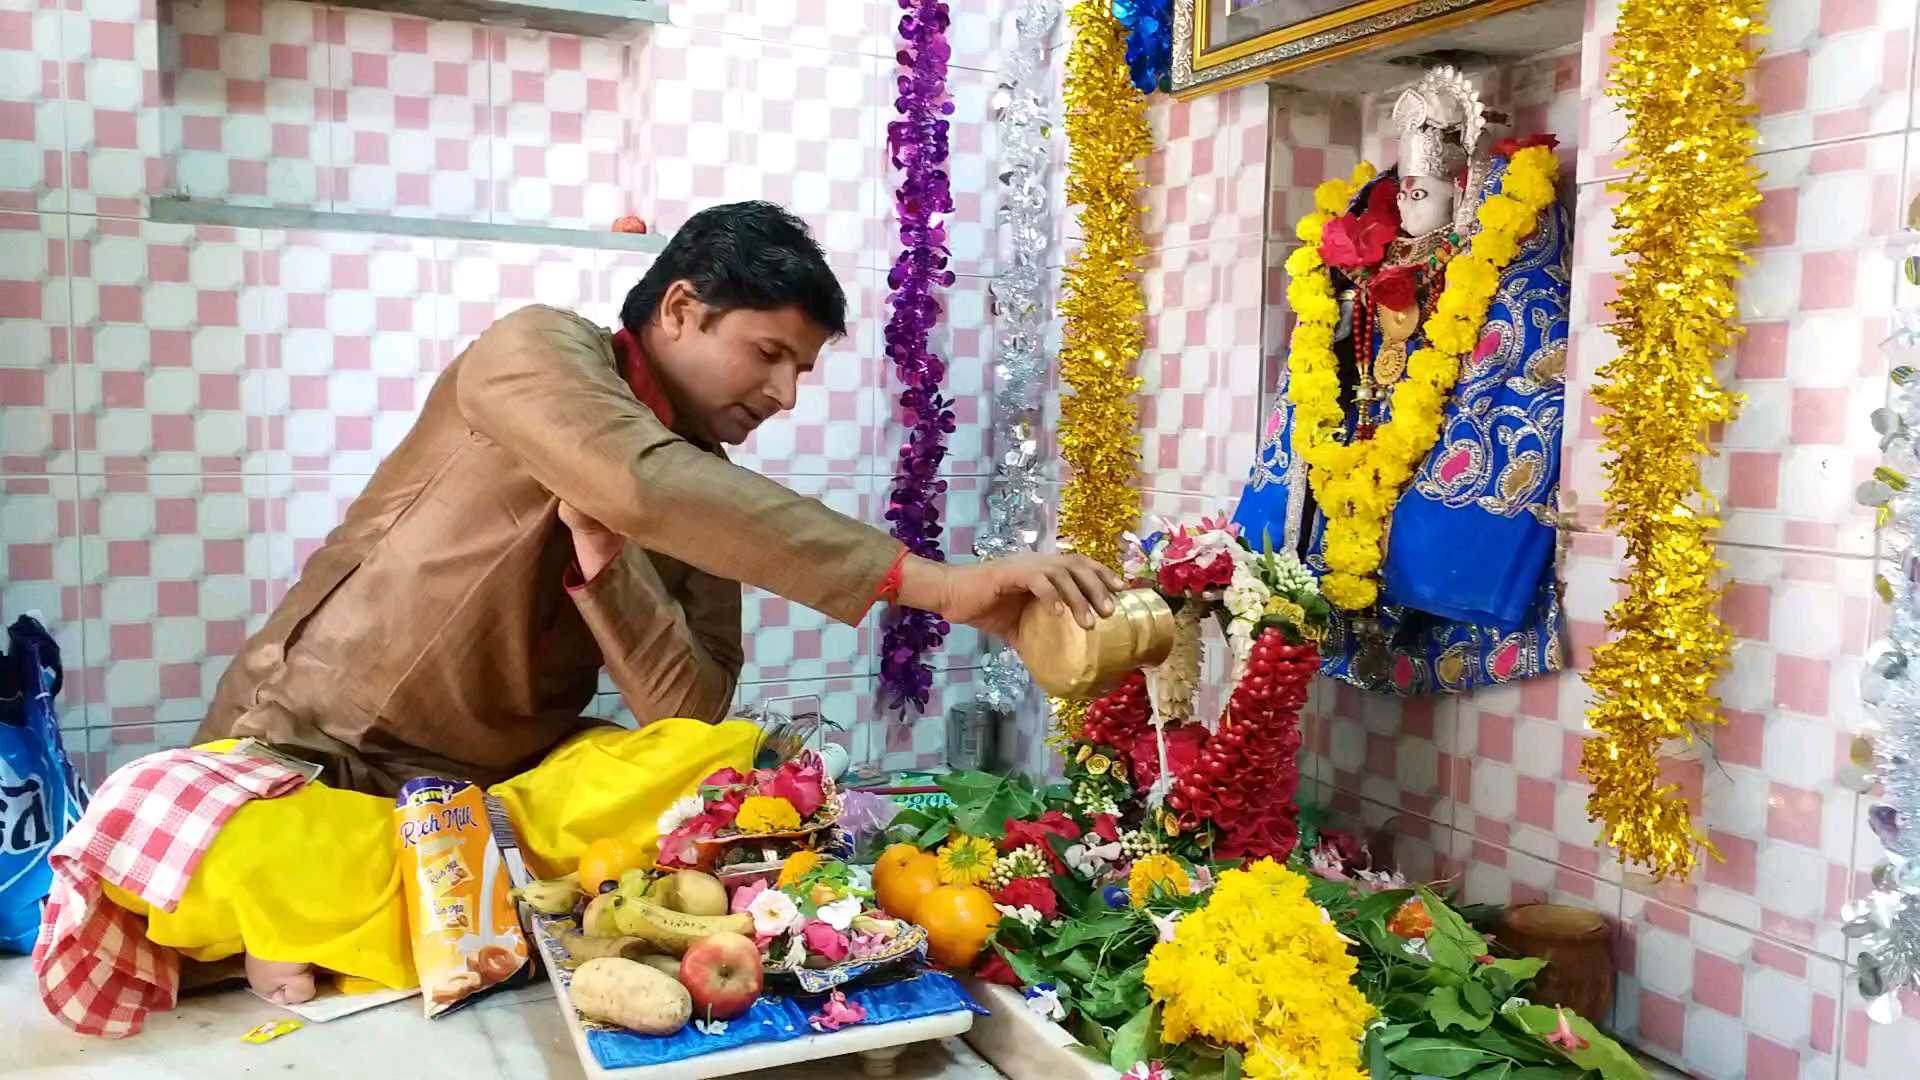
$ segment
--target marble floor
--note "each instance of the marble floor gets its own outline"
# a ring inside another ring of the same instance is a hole
[[[38,1002],[28,960],[0,958],[0,1074],[11,1080],[195,1080],[252,1075],[370,1079],[403,1076],[465,1080],[573,1080],[584,1075],[547,983],[488,999],[443,1020],[428,1021],[420,1015],[418,998],[302,1029],[260,1046],[240,1041],[258,1023],[291,1015],[240,990],[186,997],[174,1011],[150,1017],[142,1034],[118,1041],[78,1036],[56,1022]],[[990,1080],[1001,1075],[957,1038],[913,1047],[899,1058],[897,1076],[905,1080]],[[759,1080],[795,1080],[860,1076],[857,1060],[830,1059],[744,1074]]]

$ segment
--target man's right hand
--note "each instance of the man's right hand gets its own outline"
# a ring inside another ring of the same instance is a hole
[[[903,567],[900,603],[932,611],[952,621],[1010,640],[1030,604],[1047,604],[1072,613],[1081,626],[1090,628],[1098,618],[1112,612],[1112,594],[1125,588],[1125,582],[1111,570],[1082,555],[1025,553],[979,563],[948,565],[910,556]]]

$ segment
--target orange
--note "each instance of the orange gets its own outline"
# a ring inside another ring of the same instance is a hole
[[[915,909],[924,897],[939,886],[938,873],[938,860],[935,854],[916,852],[904,864],[893,869],[883,877],[876,872],[875,881],[876,898],[884,910],[898,918],[915,921]]]
[[[997,923],[999,916],[990,893],[978,885],[944,885],[931,890],[919,903],[913,920],[927,930],[929,955],[942,966],[956,970],[964,970],[972,967]]]
[[[920,854],[920,850],[916,845],[909,843],[898,843],[888,847],[876,862],[872,876],[876,888],[880,887],[894,872],[903,867],[916,856]]]
[[[617,885],[622,874],[631,869],[644,867],[649,864],[646,851],[641,845],[622,838],[603,838],[589,844],[579,860],[578,871],[579,889],[589,897],[598,896],[605,881]]]

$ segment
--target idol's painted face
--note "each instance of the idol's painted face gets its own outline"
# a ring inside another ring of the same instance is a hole
[[[663,387],[675,409],[678,424],[703,441],[739,445],[765,420],[794,407],[798,381],[812,371],[830,335],[795,306],[764,310],[740,308],[717,312],[692,296],[688,283],[674,282],[663,297],[658,316],[644,342]]]
[[[1424,176],[1402,177],[1397,198],[1402,230],[1408,236],[1423,236],[1445,226],[1452,217],[1454,193],[1453,185],[1444,179]]]

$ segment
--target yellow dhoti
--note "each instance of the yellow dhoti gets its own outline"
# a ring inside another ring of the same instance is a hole
[[[394,988],[417,986],[401,878],[392,799],[336,789],[316,782],[282,798],[249,802],[232,815],[207,850],[174,912],[157,911],[119,888],[104,886],[110,900],[147,918],[149,939],[199,961],[217,961],[245,952],[268,961],[308,963]],[[507,808],[530,871],[544,878],[571,872],[588,843],[606,837],[625,837],[653,850],[657,841],[655,821],[678,797],[694,794],[700,781],[721,767],[749,770],[760,729],[748,720],[711,725],[689,719],[665,719],[635,732],[605,727],[584,732],[556,748],[540,765],[489,789]],[[235,745],[229,740],[199,747],[218,751]]]

